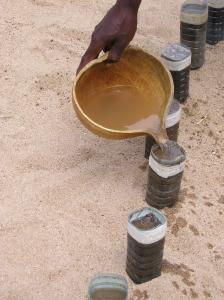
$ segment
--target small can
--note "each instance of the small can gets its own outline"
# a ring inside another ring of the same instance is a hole
[[[160,276],[161,272],[164,248],[166,232],[167,230],[167,221],[165,216],[161,212],[154,208],[150,207],[151,208],[145,208],[130,214],[128,220],[127,252],[126,271],[129,276],[133,282],[137,284],[141,284],[149,281]]]
[[[177,143],[173,141],[169,141],[163,145],[157,145],[157,144],[152,147],[151,154],[149,160],[148,181],[147,185],[146,198],[146,202],[151,206],[161,209],[166,207],[170,207],[174,206],[178,199],[183,174],[185,165],[186,155],[184,149],[177,144]]]

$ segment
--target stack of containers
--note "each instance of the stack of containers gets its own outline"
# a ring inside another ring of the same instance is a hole
[[[209,0],[208,5],[208,19],[207,38],[207,43],[210,44],[214,45],[218,43],[220,41],[224,40],[224,0]]]
[[[159,211],[153,208],[146,208],[139,211],[134,212],[129,216],[128,223],[128,236],[127,255],[126,270],[130,278],[137,284],[141,284],[151,280],[161,275],[162,262],[164,249],[166,230],[167,232],[167,221],[164,215]]]
[[[205,61],[206,32],[207,32],[208,8],[207,0],[186,0],[183,4],[181,10],[181,23],[180,27],[181,37],[181,44],[185,45],[191,48],[192,56],[191,69],[196,69],[201,68]]]
[[[169,113],[166,119],[166,129],[169,140],[176,141],[177,143],[178,138],[179,128],[181,117],[181,111],[182,111],[180,103],[176,100],[174,99],[171,104],[170,108]],[[150,155],[152,147],[156,142],[154,138],[150,136],[147,136],[145,142],[145,158],[148,159]]]
[[[187,99],[189,96],[190,69],[191,67],[191,49],[183,45],[177,44],[172,44],[168,46],[167,46],[162,53],[161,57],[162,57],[164,63],[171,73],[173,79],[174,85],[174,98],[178,100],[180,103],[184,103]]]

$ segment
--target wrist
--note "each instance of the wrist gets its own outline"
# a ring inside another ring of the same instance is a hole
[[[117,0],[117,3],[116,4],[122,7],[130,7],[136,9],[137,11],[140,5],[142,0]]]

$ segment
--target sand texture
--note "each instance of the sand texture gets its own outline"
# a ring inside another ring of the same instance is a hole
[[[144,158],[144,137],[122,141],[114,141],[101,139],[88,132],[80,123],[74,113],[71,101],[71,91],[75,72],[81,56],[88,44],[92,29],[114,1],[110,0],[83,1],[73,0],[0,0],[0,18],[0,124],[1,128],[0,145],[0,300],[81,300],[87,298],[87,289],[90,278],[98,272],[112,272],[125,274],[127,219],[128,213],[147,205],[144,201],[147,181],[147,164]],[[165,248],[163,276],[142,286],[135,286],[130,282],[130,300],[224,299],[224,226],[223,222],[224,192],[223,154],[224,148],[223,118],[224,114],[224,42],[215,47],[207,45],[206,64],[202,69],[192,72],[190,98],[184,109],[180,132],[180,143],[187,151],[187,164],[179,202],[175,208],[164,210],[168,217],[169,227]],[[139,28],[133,44],[158,55],[168,42],[179,42],[179,16],[180,0],[154,1],[143,0],[139,16]]]

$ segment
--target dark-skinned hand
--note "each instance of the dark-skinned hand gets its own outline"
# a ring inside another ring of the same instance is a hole
[[[99,54],[103,51],[105,52],[109,51],[108,62],[117,62],[120,58],[124,49],[128,46],[130,42],[133,38],[136,32],[137,26],[137,20],[138,10],[141,0],[118,0],[115,5],[111,8],[101,22],[96,26],[94,31],[92,35],[91,42],[87,50],[81,60],[80,64],[78,68],[77,73],[87,64],[94,59],[98,58]]]

